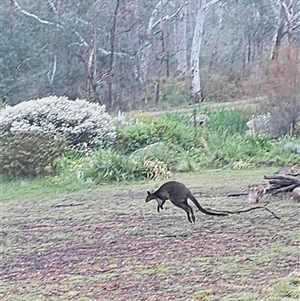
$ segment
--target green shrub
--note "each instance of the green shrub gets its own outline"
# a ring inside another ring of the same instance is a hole
[[[113,150],[101,150],[94,153],[91,158],[92,160],[89,166],[83,167],[83,175],[84,179],[90,179],[96,183],[115,182],[119,182],[136,180],[151,179],[155,180],[168,178],[170,174],[169,170],[166,164],[156,159],[152,160],[139,157],[130,157],[119,153]]]
[[[178,121],[167,116],[168,117],[155,117],[142,123],[133,125],[123,128],[117,130],[117,137],[115,147],[125,153],[131,153],[136,150],[157,142],[164,142],[168,145],[173,144],[182,149],[187,150],[201,145],[200,141],[201,135],[201,128],[195,130],[192,123],[187,123],[185,119]]]
[[[169,169],[176,169],[177,164],[181,161],[182,155],[181,151],[180,151],[176,145],[172,144],[167,144],[164,142],[159,143],[153,144],[147,147],[140,149],[136,151],[131,154],[132,157],[139,157],[144,159],[145,160],[157,160],[163,162],[167,165]]]
[[[4,143],[0,150],[1,154],[0,170],[3,175],[9,178],[20,177],[30,177],[43,176],[53,172],[54,170],[54,160],[63,153],[66,147],[66,143],[61,139],[59,139],[50,133],[35,131],[24,131],[18,133]]]
[[[251,168],[262,164],[277,165],[295,163],[299,162],[299,155],[295,150],[299,144],[295,138],[292,142],[292,146],[286,141],[272,139],[266,135],[246,135],[246,121],[241,111],[229,109],[206,109],[200,111],[210,117],[204,125],[195,127],[193,123],[190,119],[191,115],[175,114],[167,114],[163,116],[143,120],[143,123],[133,125],[118,130],[118,137],[117,148],[126,154],[133,152],[137,149],[147,158],[152,160],[157,159],[167,164],[168,168],[178,170],[178,166],[186,159],[192,167],[195,163],[202,167],[228,167],[237,169],[244,168]],[[148,152],[144,153],[144,148],[148,145],[152,146],[145,149]],[[157,147],[150,145],[158,142]],[[190,170],[189,166],[183,170]]]

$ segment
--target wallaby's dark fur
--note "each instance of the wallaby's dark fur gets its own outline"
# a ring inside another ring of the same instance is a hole
[[[267,208],[262,206],[252,207],[244,210],[234,211],[221,211],[212,209],[208,210],[203,208],[188,188],[182,183],[174,181],[169,181],[162,185],[159,189],[154,192],[147,191],[147,196],[145,201],[148,202],[154,199],[158,202],[157,210],[158,212],[162,209],[164,204],[168,199],[176,206],[183,209],[187,214],[188,221],[195,224],[195,216],[192,207],[187,203],[188,198],[195,204],[200,211],[204,213],[209,215],[224,216],[228,216],[228,214],[232,214],[248,212],[253,210],[260,209],[264,209],[271,213],[275,218],[279,219],[280,218]]]
[[[195,219],[194,213],[192,207],[188,204],[187,199],[190,198],[200,211],[206,214],[210,215],[223,216],[227,216],[227,213],[221,213],[209,211],[203,208],[187,187],[182,183],[174,181],[171,181],[164,184],[156,191],[151,193],[147,191],[148,195],[145,201],[148,202],[154,199],[159,203],[157,208],[158,212],[162,209],[164,204],[168,199],[176,206],[183,209],[187,214],[189,222],[194,223]]]

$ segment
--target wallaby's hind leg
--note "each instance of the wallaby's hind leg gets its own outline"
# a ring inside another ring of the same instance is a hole
[[[195,216],[192,208],[187,202],[186,200],[184,203],[187,208],[188,208],[190,215],[190,216],[192,219],[193,223],[195,223]]]
[[[193,209],[188,203],[186,200],[185,202],[183,202],[184,205],[189,212],[189,217],[192,218],[193,223],[195,223],[196,220],[195,215]],[[189,220],[191,223],[190,219]]]
[[[184,201],[176,203],[172,202],[174,205],[182,209],[187,213],[187,217],[190,223],[195,223],[195,218],[192,207],[187,203],[187,200]]]
[[[193,222],[190,216],[190,212],[189,209],[185,207],[186,208],[182,207],[181,208],[185,210],[187,214],[187,217],[190,223],[193,223],[194,221]]]

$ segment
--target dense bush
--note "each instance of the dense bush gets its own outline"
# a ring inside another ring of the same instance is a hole
[[[157,142],[164,142],[168,145],[174,145],[185,150],[188,150],[194,147],[200,146],[201,128],[195,129],[192,124],[185,120],[179,121],[168,116],[166,117],[155,117],[141,123],[118,129],[117,131],[116,148],[125,152],[126,153],[130,153],[136,150]]]
[[[243,96],[243,92],[241,88],[241,78],[240,74],[232,72],[226,76],[217,73],[207,69],[202,68],[201,72],[203,97],[207,100],[212,101],[229,101],[239,98]]]
[[[300,50],[299,46],[292,43],[289,43],[280,48],[279,57],[275,60],[269,61],[265,64],[260,65],[255,73],[249,81],[253,96],[262,95],[267,96],[260,99],[261,107],[263,113],[270,113],[270,129],[268,130],[273,137],[280,137],[287,134],[292,135],[299,135],[297,125],[300,121]]]
[[[146,119],[141,123],[118,129],[117,132],[116,147],[126,153],[130,153],[136,150],[157,142],[163,142],[172,148],[175,144],[176,147],[186,151],[190,151],[194,149],[203,147],[203,139],[208,131],[214,133],[232,135],[238,133],[245,133],[247,128],[246,123],[246,119],[242,118],[240,112],[226,109],[216,110],[207,109],[201,112],[209,116],[210,119],[205,126],[200,126],[198,125],[195,127],[189,116],[180,114],[167,114],[164,116],[150,118]]]
[[[158,160],[165,163],[168,167],[170,169],[175,171],[176,167],[180,161],[180,159],[184,156],[183,152],[179,150],[177,146],[173,144],[167,144],[164,142],[159,142],[161,143],[156,143],[136,151],[131,154],[132,157],[138,157],[143,158],[146,160]]]
[[[82,156],[67,153],[56,160],[56,175],[50,178],[51,182],[57,185],[63,185],[72,182],[78,182],[85,185],[102,184],[112,182],[129,182],[135,180],[160,180],[167,179],[171,174],[167,164],[155,158],[151,159],[148,159],[143,156],[141,157],[130,157],[113,150],[97,150],[88,155]]]
[[[7,140],[2,146],[0,150],[1,154],[0,170],[1,174],[9,178],[20,177],[28,177],[43,176],[52,172],[53,172],[54,168],[53,164],[56,158],[62,154],[65,149],[66,145],[64,141],[56,137],[50,133],[35,131],[22,131]]]
[[[69,100],[65,97],[50,96],[45,98],[23,102],[13,107],[8,107],[0,111],[0,132],[3,138],[10,137],[21,131],[28,131],[37,130],[51,133],[57,136],[63,137],[70,145],[70,147],[79,150],[90,149],[96,147],[105,147],[111,145],[115,138],[115,128],[113,120],[105,111],[105,106],[100,106],[97,104],[88,102],[84,100]]]

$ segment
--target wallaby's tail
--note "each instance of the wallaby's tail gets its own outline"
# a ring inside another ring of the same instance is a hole
[[[202,207],[195,197],[190,192],[189,197],[192,201],[197,207],[200,211],[208,215],[224,216],[228,216],[229,212],[221,211],[215,212],[209,211]]]
[[[220,210],[222,211],[216,210],[213,211],[220,212],[220,213],[223,212],[229,214],[234,214],[243,213],[258,209],[262,209],[266,210],[273,215],[276,219],[280,219],[280,217],[276,215],[276,214],[266,207],[262,206],[255,206],[257,207],[252,207],[244,210],[232,211],[226,211]]]

